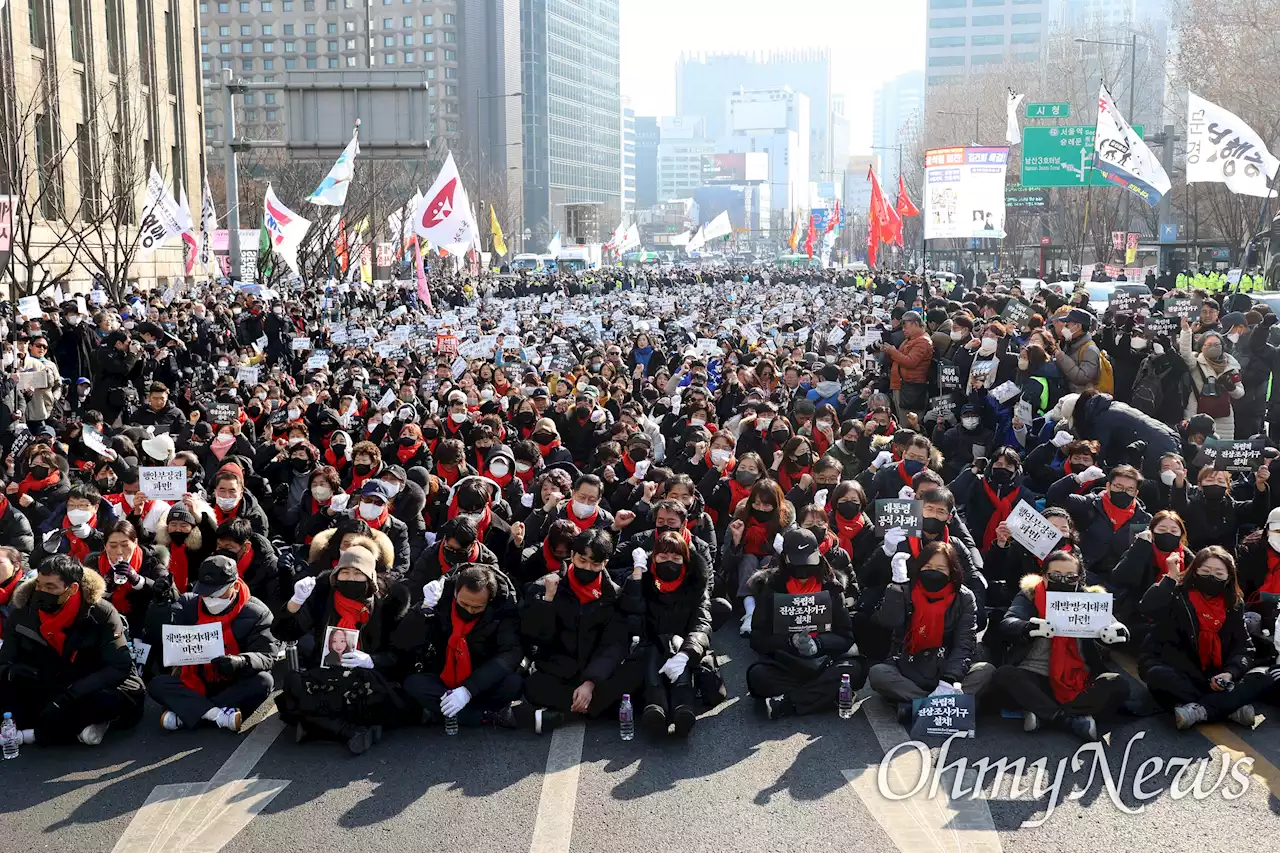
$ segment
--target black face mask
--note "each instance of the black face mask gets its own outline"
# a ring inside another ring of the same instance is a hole
[[[455,611],[459,618],[464,622],[472,622],[478,619],[485,612],[482,610],[475,613],[470,612],[458,606],[455,601]]]
[[[1197,573],[1192,576],[1192,582],[1195,588],[1204,595],[1208,597],[1215,597],[1221,595],[1227,588],[1228,581],[1211,576],[1203,575]]]
[[[456,549],[445,547],[442,551],[446,561],[451,565],[466,563],[470,558],[470,549]]]
[[[590,416],[591,410],[589,407],[583,406],[579,406],[575,408],[575,414],[579,420],[585,420]]]
[[[531,412],[522,412],[517,414],[516,419],[517,424],[523,426],[529,426],[536,422],[536,415]]]
[[[369,474],[372,469],[372,465],[365,463],[356,463],[353,467],[355,473],[363,476]]]
[[[404,436],[399,439],[400,446],[406,448],[411,447],[418,442],[413,436]]]
[[[304,472],[310,469],[311,465],[309,459],[291,458],[290,461],[290,465],[295,472]]]
[[[109,481],[101,481],[97,482],[97,488],[101,494],[111,494],[116,493],[119,489],[117,482],[118,481],[113,480]]]
[[[775,430],[770,435],[773,442],[780,445],[786,442],[790,437],[789,431],[785,430]]]
[[[764,510],[753,508],[751,508],[750,511],[753,517],[759,520],[764,521],[770,519],[775,511],[771,510]]]
[[[806,453],[807,454],[801,454],[794,457],[794,464],[802,468],[810,465],[812,461],[811,455]]]
[[[1214,501],[1221,501],[1226,495],[1227,491],[1227,487],[1217,484],[1209,484],[1202,487],[1201,490],[1207,500]]]
[[[927,570],[919,572],[918,581],[924,590],[931,593],[935,593],[940,592],[950,584],[951,580],[949,575],[933,570]]]
[[[458,496],[457,502],[460,510],[465,513],[474,513],[481,512],[485,505],[485,501],[482,497],[472,494]]]
[[[423,428],[423,435],[425,440],[435,440],[439,435],[439,430],[435,428]]]
[[[582,569],[576,566],[571,569],[579,584],[586,586],[594,584],[601,577],[601,572]]]
[[[50,470],[47,466],[40,465],[29,467],[29,472],[32,478],[36,480],[41,480],[49,476]]]
[[[991,468],[987,474],[987,478],[990,483],[997,486],[1006,486],[1012,484],[1016,474],[1014,470],[1006,468]]]
[[[759,478],[759,474],[749,470],[741,469],[737,469],[734,474],[735,480],[739,485],[748,487],[754,484]]]
[[[239,557],[241,556],[239,552],[228,549],[220,548],[215,551],[216,555],[224,556],[234,561],[238,561]]]
[[[1047,589],[1054,591],[1076,591],[1079,587],[1080,577],[1078,574],[1074,575],[1065,575],[1057,573],[1049,573],[1047,576]]]
[[[939,535],[947,528],[947,522],[936,518],[926,517],[922,519],[922,528],[923,532],[932,535]]]
[[[788,568],[791,576],[797,579],[803,580],[817,576],[820,568],[820,564],[799,564],[793,565],[789,564]]]
[[[1181,544],[1181,535],[1173,533],[1153,533],[1153,540],[1155,547],[1159,550],[1166,553],[1170,553],[1178,549]]]
[[[678,578],[683,567],[683,562],[678,561],[655,561],[654,571],[656,576],[664,582],[671,582]]]
[[[908,474],[913,476],[921,471],[925,466],[925,462],[918,460],[904,460],[904,469]]]
[[[1120,509],[1128,508],[1132,503],[1135,497],[1124,492],[1110,491],[1108,492],[1112,504]]]
[[[340,580],[336,582],[335,587],[336,591],[348,599],[362,601],[369,597],[369,582],[366,578],[361,580]]]
[[[856,519],[861,512],[861,504],[856,501],[849,501],[841,501],[836,504],[836,513],[846,520]]]
[[[175,545],[184,546],[189,536],[189,532],[170,532],[169,535],[170,541]]]
[[[344,458],[346,450],[346,444],[335,444],[330,447],[336,458]]]
[[[638,462],[645,461],[648,457],[648,451],[646,448],[638,447],[630,450],[628,453],[633,462]]]
[[[532,434],[532,440],[536,443],[543,446],[551,444],[556,439],[553,435],[549,433],[539,431]]]
[[[52,593],[37,590],[33,594],[31,599],[35,605],[40,611],[51,614],[57,612],[61,607],[60,596]]]

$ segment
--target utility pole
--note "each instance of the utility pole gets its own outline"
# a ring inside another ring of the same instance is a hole
[[[227,223],[228,231],[228,249],[230,265],[230,278],[233,282],[241,280],[242,270],[239,225],[239,213],[238,176],[236,156],[239,147],[235,140],[236,128],[234,109],[234,95],[242,90],[235,84],[232,69],[223,69],[222,97],[226,138],[225,150]]]
[[[1136,77],[1136,48],[1137,34],[1133,33],[1130,39],[1130,82],[1128,96],[1128,109],[1126,118],[1131,125],[1134,121]],[[1127,189],[1121,196],[1120,223],[1127,235],[1130,225],[1130,218],[1129,201],[1130,193]]]

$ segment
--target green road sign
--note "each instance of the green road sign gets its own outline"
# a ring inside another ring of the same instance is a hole
[[[1058,103],[1050,102],[1031,102],[1024,105],[1026,118],[1065,118],[1070,116],[1070,104],[1063,102]]]
[[[1086,177],[1090,186],[1112,186],[1093,165],[1094,153],[1093,142],[1095,127],[1091,126],[1023,127],[1021,175],[1021,187],[1086,187]],[[1135,124],[1134,129],[1139,137],[1143,137],[1143,126]]]

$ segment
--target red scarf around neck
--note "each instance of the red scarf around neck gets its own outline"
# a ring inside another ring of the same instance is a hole
[[[237,571],[239,576],[243,578],[247,569],[249,568],[253,561],[255,552],[251,541],[245,543],[243,550],[237,558]]]
[[[1057,702],[1063,704],[1074,699],[1088,686],[1090,679],[1089,669],[1079,650],[1079,643],[1076,638],[1064,637],[1054,637],[1050,641],[1049,675],[1054,696]],[[1045,582],[1042,580],[1034,589],[1034,601],[1039,617],[1043,619],[1046,613],[1047,590]]]
[[[110,600],[117,611],[123,615],[127,614],[132,610],[129,595],[133,590],[131,586],[117,586],[111,591]],[[113,571],[104,549],[100,554],[97,565],[97,569],[100,575],[107,579]],[[142,547],[135,544],[134,550],[129,561],[130,568],[135,572],[140,571],[142,563]]]
[[[538,447],[540,455],[545,459],[551,451],[561,446],[561,442],[558,438],[545,445],[539,444],[535,445]]]
[[[462,619],[457,612],[456,600],[450,609],[451,621],[451,633],[446,644],[445,661],[440,677],[445,686],[451,689],[459,687],[472,674],[472,665],[467,636],[473,628],[478,620],[467,621]]]
[[[395,452],[397,457],[402,464],[407,464],[418,452],[422,447],[424,443],[421,439],[408,447],[398,444]]]
[[[72,532],[72,525],[68,519],[64,517],[62,531],[68,542],[68,554],[81,563],[89,555],[90,551],[88,543],[77,536]],[[97,513],[96,509],[87,523],[91,529],[96,528],[97,524]]]
[[[578,518],[574,512],[572,506],[572,501],[566,505],[565,512],[565,517],[573,523],[580,532],[584,532],[594,527],[599,515],[599,510],[598,506],[594,507],[592,512],[587,518],[583,519]]]
[[[822,591],[822,584],[819,578],[815,577],[802,578],[788,577],[785,582],[785,588],[788,594],[815,594]]]
[[[239,614],[250,596],[249,587],[241,580],[236,580],[236,596],[232,605],[220,614],[212,614],[207,611],[201,598],[196,605],[198,625],[220,623],[222,627],[222,635],[225,655],[230,656],[239,654],[239,646],[231,627],[233,621]],[[212,664],[186,666],[180,667],[180,677],[182,684],[202,696],[206,695],[207,685],[222,681],[223,677]]]
[[[186,544],[178,545],[171,543],[169,549],[169,572],[178,594],[181,595],[187,592],[189,580],[189,564]]]
[[[7,605],[11,599],[12,595],[16,590],[22,581],[23,575],[18,566],[15,566],[13,575],[10,580],[0,586],[0,607]]]
[[[549,574],[555,574],[566,568],[566,562],[555,557],[549,539],[544,541],[542,551],[546,573]]]
[[[583,585],[578,579],[576,572],[571,565],[566,571],[566,577],[570,588],[580,604],[584,605],[592,601],[598,600],[602,595],[602,581],[603,573],[598,574],[593,583]]]
[[[370,615],[370,608],[367,602],[350,599],[335,589],[333,596],[334,609],[339,617],[337,627],[352,630],[358,630],[367,623]]]
[[[1134,515],[1136,510],[1136,503],[1131,503],[1125,510],[1113,505],[1109,490],[1104,493],[1101,503],[1102,508],[1113,526],[1113,530],[1118,531],[1123,525],[1127,524]]]
[[[677,577],[671,581],[664,581],[656,574],[656,558],[651,558],[651,565],[650,570],[652,574],[655,586],[659,593],[667,593],[672,592],[679,588],[684,581],[687,573],[687,567],[682,560],[680,567],[680,571]]]
[[[1267,593],[1280,594],[1280,553],[1275,552],[1268,544],[1266,548],[1267,554],[1267,575],[1263,584],[1258,590],[1258,594]]]
[[[61,474],[59,470],[55,468],[44,478],[37,480],[28,473],[19,484],[18,489],[19,496],[23,496],[32,491],[41,491],[59,482]]]
[[[442,574],[447,574],[458,565],[462,565],[468,563],[474,563],[478,560],[480,548],[480,543],[477,541],[472,543],[468,550],[468,557],[461,563],[452,563],[447,559],[443,542],[439,546],[438,558]]]
[[[1153,558],[1157,572],[1155,580],[1161,580],[1168,572],[1168,561],[1174,552],[1161,552],[1152,542]],[[1190,563],[1190,556],[1181,546],[1178,550],[1183,559],[1183,565],[1187,567]]]
[[[354,495],[358,494],[362,485],[377,473],[376,466],[369,471],[369,473],[361,475],[353,470],[351,484],[348,493]]]
[[[455,485],[461,478],[459,467],[458,465],[447,465],[443,463],[437,463],[437,477],[450,486]]]
[[[905,643],[906,652],[914,654],[940,648],[943,644],[945,637],[945,619],[946,613],[957,594],[954,586],[950,584],[938,593],[928,593],[917,580],[912,585],[911,593],[912,609],[911,621]]]
[[[1188,592],[1187,598],[1194,610],[1198,622],[1197,649],[1201,669],[1207,674],[1218,674],[1223,664],[1223,651],[1220,632],[1225,622],[1227,611],[1225,596],[1206,597],[1197,590],[1193,589]]]
[[[794,474],[788,471],[789,463],[785,463],[778,468],[778,481],[784,492],[788,491],[794,487],[804,475],[812,473],[812,465],[797,469]]]
[[[867,521],[866,513],[861,513],[853,520],[846,519],[837,512],[832,512],[831,516],[835,528],[835,532],[840,545],[852,559],[854,555],[854,541],[863,529]]]
[[[62,656],[66,637],[65,632],[72,625],[79,614],[82,602],[81,592],[78,588],[55,613],[49,614],[37,608],[40,635]]]
[[[1021,492],[1017,487],[1011,486],[1009,494],[1004,497],[1000,497],[984,478],[983,485],[986,495],[992,506],[992,514],[985,529],[981,545],[983,551],[989,550],[996,540],[996,528],[1010,516]]]
[[[485,473],[485,477],[494,482],[504,489],[512,481],[514,476],[509,466],[507,474],[499,476],[493,473],[491,469],[486,468]]]
[[[220,526],[228,520],[236,518],[239,510],[243,504],[243,496],[240,501],[230,510],[222,510],[215,501],[214,505],[215,521],[217,526]]]

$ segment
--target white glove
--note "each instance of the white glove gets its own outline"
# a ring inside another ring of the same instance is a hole
[[[898,495],[899,499],[911,500],[915,500],[915,494],[912,487],[904,485],[900,490]]]
[[[633,566],[639,568],[643,568],[647,566],[648,562],[648,553],[642,548],[635,548],[632,553]]]
[[[599,424],[605,420],[605,412],[600,409],[595,409],[590,416],[591,423]]]
[[[895,553],[891,560],[892,572],[892,582],[898,584],[902,584],[908,581],[907,567],[908,555],[904,553]]]
[[[889,451],[882,451],[872,460],[871,468],[875,470],[892,463],[893,459],[892,453]]]
[[[90,524],[86,523],[79,525],[74,525],[71,529],[75,536],[81,539],[87,538],[92,533],[92,528]]]
[[[428,609],[435,608],[441,596],[444,582],[443,577],[436,580],[426,583],[423,588],[423,606]]]
[[[1053,446],[1060,448],[1074,441],[1074,438],[1069,432],[1063,431],[1058,431],[1053,436],[1050,441]]]
[[[883,542],[883,550],[886,555],[892,557],[897,551],[899,545],[906,540],[907,536],[905,529],[897,526],[886,531]]]
[[[460,686],[449,691],[442,697],[440,708],[445,717],[454,717],[466,707],[472,697],[470,691],[465,687]]]
[[[533,505],[533,494],[528,492],[521,496],[521,503],[523,507],[527,508],[531,508]]]
[[[371,656],[364,651],[352,650],[344,653],[341,658],[342,667],[353,668],[372,669],[374,665]]]
[[[305,577],[300,579],[295,583],[294,590],[290,603],[300,605],[304,604],[314,590],[317,581],[315,577]]]
[[[1056,632],[1052,625],[1049,624],[1047,620],[1037,617],[1033,617],[1028,621],[1033,627],[1029,634],[1030,637],[1038,637],[1051,638],[1055,636]]]
[[[1130,639],[1130,634],[1126,626],[1120,622],[1116,621],[1101,629],[1099,636],[1100,641],[1105,644],[1110,645],[1126,642]]]
[[[680,652],[669,658],[662,666],[659,670],[660,674],[664,676],[673,683],[682,675],[686,668],[688,663],[688,656],[685,652]]]
[[[935,689],[930,694],[930,696],[944,696],[957,694],[961,692],[957,687],[950,683],[939,681]]]
[[[1106,476],[1104,471],[1096,466],[1090,466],[1089,468],[1073,476],[1078,482],[1082,484],[1102,479]]]
[[[814,506],[821,507],[826,507],[828,495],[828,490],[824,488],[817,491],[814,496],[812,503]]]

